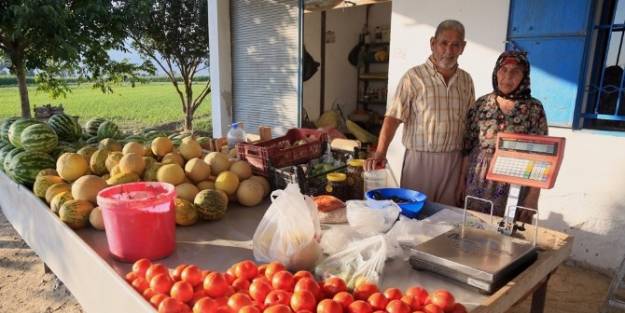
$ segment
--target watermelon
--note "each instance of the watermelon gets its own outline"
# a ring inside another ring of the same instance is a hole
[[[114,123],[109,121],[106,121],[99,125],[97,133],[97,136],[102,139],[105,138],[118,138],[122,136],[121,131],[120,131],[118,126]]]
[[[3,161],[3,168],[6,174],[10,176],[12,175],[11,172],[10,163],[13,157],[14,157],[18,154],[25,151],[23,148],[14,148],[5,155]]]
[[[94,118],[90,120],[85,124],[85,128],[87,133],[92,136],[97,136],[99,125],[107,121],[103,118]]]
[[[6,155],[11,151],[16,148],[11,145],[7,145],[1,148],[0,149],[0,170],[4,171],[4,160]]]
[[[61,114],[56,114],[49,118],[48,125],[55,131],[58,136],[60,140],[71,141],[76,141],[81,138],[82,134],[82,129],[80,125],[75,118],[63,113],[59,113]]]
[[[11,143],[16,147],[21,148],[21,134],[26,127],[36,124],[40,124],[43,123],[34,119],[19,119],[12,124],[9,128],[8,136]]]
[[[197,206],[199,215],[202,219],[211,221],[220,219],[224,217],[227,210],[228,202],[228,197],[225,192],[219,190],[207,189],[201,191],[195,196],[194,200],[194,204]]]
[[[144,133],[145,138],[149,141],[153,140],[154,138],[161,137],[167,137],[167,133],[162,131],[155,130],[151,130]]]
[[[45,124],[36,124],[26,127],[21,134],[20,139],[21,144],[24,149],[28,151],[34,151],[48,153],[56,147],[58,143],[58,137],[54,130],[49,126]]]
[[[30,186],[34,184],[37,174],[43,169],[50,168],[55,166],[55,160],[49,155],[43,152],[29,151],[25,151],[14,156],[9,164],[11,175],[15,181],[21,184]]]
[[[141,143],[141,144],[145,143],[146,139],[146,138],[140,135],[131,135],[127,137],[126,137],[124,141],[126,143],[130,142],[134,142]]]
[[[19,119],[18,117],[11,117],[3,119],[0,123],[0,139],[5,141],[9,141],[8,132],[10,127],[13,123]]]

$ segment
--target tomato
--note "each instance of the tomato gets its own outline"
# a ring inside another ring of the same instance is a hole
[[[444,313],[444,310],[439,307],[431,303],[426,305],[423,308],[423,312],[426,313]]]
[[[311,272],[303,270],[300,270],[294,274],[294,278],[297,283],[300,279],[301,279],[306,277],[314,280],[314,276]]]
[[[250,282],[247,280],[243,278],[238,278],[232,283],[232,287],[237,291],[243,291],[247,292],[248,291],[250,286]]]
[[[386,307],[389,302],[389,301],[382,293],[378,292],[377,292],[373,294],[367,299],[367,301],[372,307],[372,309],[377,310],[385,310]]]
[[[411,287],[406,290],[405,294],[406,296],[410,296],[416,298],[421,306],[425,305],[428,294],[427,290],[421,287]]]
[[[260,308],[256,305],[248,305],[246,306],[245,306],[240,309],[239,309],[238,313],[261,313],[261,312]]]
[[[219,306],[215,311],[214,313],[238,313],[236,312],[235,312],[226,305],[222,305],[224,306]]]
[[[215,298],[221,297],[227,294],[230,286],[223,275],[217,272],[212,272],[206,276],[203,282],[203,286],[205,291],[208,296]]]
[[[265,299],[264,303],[266,306],[270,306],[276,304],[282,304],[289,305],[291,296],[289,292],[282,290],[272,290],[272,291],[268,293]]]
[[[150,303],[156,308],[158,308],[159,304],[164,300],[168,298],[170,298],[163,294],[157,293],[156,295],[152,296],[149,300]]]
[[[141,276],[139,275],[135,272],[130,272],[125,275],[125,279],[128,283],[132,283],[136,278],[140,277],[144,278],[144,276]]]
[[[196,301],[194,305],[193,306],[193,313],[212,313],[217,309],[218,305],[216,301],[208,297],[203,297]]]
[[[194,265],[190,265],[185,268],[184,269],[181,274],[181,280],[187,282],[193,286],[194,287],[198,285],[202,282],[202,273],[200,269],[196,266]]]
[[[403,295],[402,291],[400,289],[396,288],[389,288],[384,291],[384,293],[385,297],[390,300],[400,300]]]
[[[245,306],[252,305],[253,303],[252,299],[247,295],[242,293],[237,293],[229,297],[227,304],[228,307],[234,311],[232,312],[238,312],[241,308]]]
[[[158,293],[150,288],[146,288],[143,292],[142,294],[145,299],[149,301],[149,299],[153,297],[154,295],[158,294]]]
[[[203,289],[201,290],[194,291],[192,298],[188,303],[192,306],[198,301],[203,298],[206,298],[207,296]]]
[[[159,293],[168,294],[173,284],[173,282],[169,275],[170,274],[159,274],[155,276],[150,280],[150,288]]]
[[[267,296],[272,290],[272,289],[271,285],[267,282],[260,280],[254,280],[250,285],[249,289],[249,293],[252,299],[253,299],[258,303],[264,303]]]
[[[268,307],[262,312],[265,313],[292,313],[292,312],[289,306],[284,304],[276,304]]]
[[[258,269],[256,263],[250,260],[245,260],[238,263],[234,266],[234,273],[237,278],[242,278],[248,280],[250,280],[257,276],[258,272]]]
[[[267,267],[267,264],[262,264],[258,266],[258,274],[256,275],[261,276],[265,276],[265,271]]]
[[[354,298],[351,293],[350,293],[346,291],[341,291],[334,295],[333,300],[341,304],[345,311],[347,311],[350,304],[354,302]]]
[[[291,297],[290,301],[290,305],[293,310],[297,312],[303,310],[315,311],[316,306],[317,302],[315,296],[312,292],[306,290],[302,290],[294,293]]]
[[[271,280],[268,279],[264,276],[259,276],[255,278],[252,281],[252,282],[261,281],[266,283],[270,285],[271,287]]]
[[[165,274],[169,276],[169,271],[166,267],[161,264],[154,263],[156,264],[153,264],[147,269],[145,277],[147,281],[151,281],[152,279],[153,278],[159,274]]]
[[[166,298],[159,304],[158,308],[158,312],[161,313],[182,313],[183,311],[183,303],[173,298]]]
[[[275,273],[272,277],[272,286],[275,290],[276,289],[284,290],[289,292],[293,291],[294,285],[295,285],[295,281],[292,274],[289,272],[285,270]]]
[[[370,305],[366,302],[362,300],[356,300],[349,305],[348,310],[349,313],[372,313],[373,311]]]
[[[278,272],[281,271],[286,270],[286,267],[282,264],[278,262],[272,262],[268,264],[267,265],[264,273],[266,277],[270,280],[272,280],[273,275]]]
[[[354,295],[355,299],[360,300],[365,300],[365,301],[374,293],[379,292],[378,287],[374,284],[365,282],[358,285],[354,290]]]
[[[206,277],[207,276],[212,272],[208,270],[202,270],[202,282]]]
[[[386,307],[386,311],[390,313],[411,313],[412,311],[411,307],[407,304],[404,302],[400,300],[391,300],[387,305]]]
[[[322,299],[322,293],[321,288],[314,278],[307,277],[301,278],[300,279],[300,280],[295,283],[294,292],[305,290],[310,292],[314,295],[317,300],[318,301]]]
[[[150,287],[148,282],[147,282],[145,278],[141,277],[136,277],[131,283],[135,290],[142,294],[144,291]]]
[[[176,299],[182,302],[186,302],[190,301],[193,297],[194,293],[193,288],[188,282],[179,281],[175,283],[174,283],[171,289],[170,293],[171,297]]]
[[[347,287],[346,284],[343,279],[342,279],[338,277],[334,276],[325,280],[322,284],[322,289],[325,296],[326,297],[331,298],[338,293],[342,291],[347,291]]]
[[[172,278],[176,281],[182,280],[181,279],[181,275],[184,269],[188,266],[190,266],[187,264],[181,264],[177,266],[172,273]]]
[[[433,292],[430,296],[430,303],[431,303],[441,308],[445,311],[449,311],[454,308],[455,301],[454,297],[449,291],[440,289],[442,290],[437,290]]]
[[[414,311],[421,309],[423,305],[422,304],[417,298],[411,296],[405,295],[401,297],[400,301],[404,302],[405,303]]]
[[[329,299],[325,299],[318,303],[316,310],[316,313],[343,313],[343,306],[339,303],[333,300]]]
[[[132,272],[136,273],[138,276],[145,277],[146,273],[148,269],[152,264],[150,260],[146,258],[143,258],[138,260],[133,264],[132,268]]]
[[[227,273],[223,274],[223,275],[226,280],[228,284],[232,284],[236,278],[235,276],[229,273]]]
[[[467,313],[467,310],[464,305],[463,305],[459,303],[455,303],[455,304],[452,309],[450,313]]]

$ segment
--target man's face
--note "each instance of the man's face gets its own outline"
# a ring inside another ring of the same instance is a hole
[[[458,32],[451,30],[444,30],[436,37],[431,37],[430,43],[434,62],[437,68],[446,70],[453,69],[457,64],[458,57],[462,54],[466,43]]]

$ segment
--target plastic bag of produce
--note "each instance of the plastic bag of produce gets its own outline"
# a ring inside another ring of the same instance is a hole
[[[311,198],[301,194],[298,184],[290,184],[283,190],[275,190],[271,195],[272,203],[261,220],[253,236],[253,251],[255,259],[260,262],[279,261],[291,270],[311,269],[315,264],[321,254],[321,250],[318,241],[321,233],[317,209]]]
[[[346,202],[347,208],[347,218],[349,225],[362,234],[372,235],[388,231],[393,225],[397,219],[401,211],[398,205],[391,201],[386,202],[382,205],[378,207],[373,207],[369,206],[367,201],[361,200],[350,200]]]
[[[360,282],[365,281],[378,284],[383,271],[387,253],[387,243],[384,235],[376,235],[349,244],[347,248],[337,253],[330,256],[319,264],[315,269],[315,274],[319,276],[324,280],[332,276],[337,276],[343,279],[347,284],[348,288],[352,289]]]

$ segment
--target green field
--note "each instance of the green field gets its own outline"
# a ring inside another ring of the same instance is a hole
[[[184,117],[179,97],[173,86],[169,83],[150,83],[146,84],[139,84],[134,87],[129,86],[115,86],[113,94],[105,94],[87,84],[75,86],[66,98],[51,99],[46,93],[36,91],[36,87],[29,88],[29,94],[31,109],[49,103],[55,105],[62,103],[66,113],[80,117],[79,121],[84,124],[87,120],[93,117],[102,117],[113,121],[126,130],[138,130],[148,127],[160,127],[169,129],[180,128]],[[0,92],[0,118],[20,115],[20,101],[17,87],[1,87]],[[196,112],[194,122],[194,130],[212,132],[211,125],[211,100],[209,95],[205,99]],[[195,94],[200,93],[204,83],[198,83],[193,89]]]

